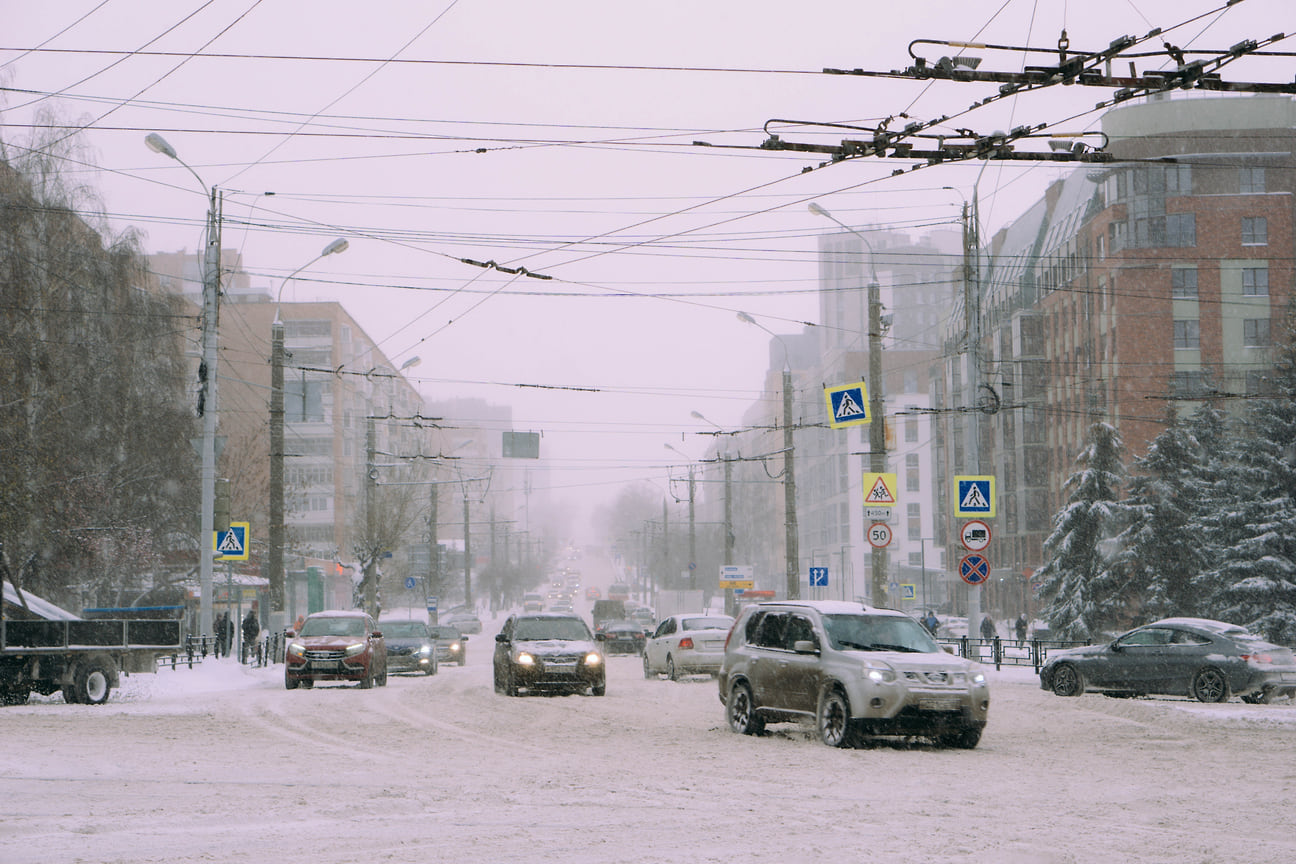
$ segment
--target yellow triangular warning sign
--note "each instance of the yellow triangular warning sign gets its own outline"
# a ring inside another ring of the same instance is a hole
[[[893,492],[889,487],[886,480],[886,475],[878,475],[870,490],[865,496],[865,503],[875,505],[894,504],[896,500]]]
[[[218,546],[217,551],[224,555],[241,555],[244,550],[235,530],[227,530],[225,533]]]

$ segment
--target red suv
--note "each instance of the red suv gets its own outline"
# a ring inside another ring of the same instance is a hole
[[[387,655],[385,643],[375,621],[362,610],[317,612],[307,617],[299,631],[289,637],[285,653],[285,687],[290,690],[301,686],[309,689],[317,680],[333,681],[342,680],[358,681],[362,690],[387,684]]]

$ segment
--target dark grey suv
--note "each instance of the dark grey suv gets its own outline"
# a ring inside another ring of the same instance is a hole
[[[978,743],[988,715],[989,689],[979,665],[943,651],[920,624],[903,613],[840,601],[791,601],[756,604],[743,609],[730,632],[718,681],[728,723],[735,732],[757,734],[766,723],[813,719],[821,740],[832,747],[852,746],[864,735],[926,736],[945,746],[972,748]]]

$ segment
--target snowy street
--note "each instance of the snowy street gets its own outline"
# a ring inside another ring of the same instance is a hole
[[[732,861],[1223,862],[1296,861],[1296,706],[1286,701],[1270,705],[1200,704],[1179,699],[1060,698],[1040,690],[1031,669],[992,670],[992,716],[980,747],[970,752],[888,743],[840,752],[821,745],[808,727],[775,724],[764,738],[746,738],[728,731],[712,679],[644,681],[638,656],[610,658],[607,697],[505,697],[492,692],[489,652],[494,621],[471,639],[468,665],[427,677],[393,677],[385,689],[323,684],[310,691],[284,691],[281,666],[251,670],[229,662],[129,678],[105,706],[64,705],[58,696],[2,710],[5,756],[0,762],[0,788],[6,803],[0,857],[5,864],[60,862],[563,862]]]

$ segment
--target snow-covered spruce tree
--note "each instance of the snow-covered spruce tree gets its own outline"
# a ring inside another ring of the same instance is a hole
[[[1041,592],[1047,603],[1041,614],[1057,637],[1064,640],[1091,641],[1104,630],[1121,622],[1126,614],[1127,598],[1119,586],[1121,582],[1108,566],[1102,546],[1117,531],[1116,520],[1124,508],[1117,500],[1118,489],[1124,473],[1121,461],[1122,443],[1116,430],[1106,422],[1096,422],[1089,428],[1088,443],[1076,459],[1078,470],[1067,479],[1064,488],[1069,490],[1068,504],[1055,516],[1053,531],[1044,543],[1044,562],[1038,573],[1042,581]]]
[[[1112,561],[1112,574],[1124,582],[1122,593],[1135,598],[1135,622],[1147,622],[1174,615],[1196,615],[1199,598],[1193,583],[1208,563],[1198,520],[1204,469],[1208,460],[1189,427],[1171,411],[1165,430],[1152,441],[1145,456],[1135,460],[1124,505],[1128,522],[1116,540],[1118,551]]]
[[[1289,310],[1282,342],[1276,353],[1274,369],[1263,397],[1254,399],[1247,410],[1238,441],[1236,467],[1232,475],[1245,493],[1233,511],[1223,515],[1222,521],[1233,533],[1210,577],[1218,592],[1210,599],[1213,617],[1245,626],[1279,644],[1296,644],[1296,319]]]

